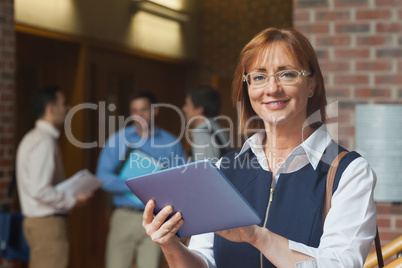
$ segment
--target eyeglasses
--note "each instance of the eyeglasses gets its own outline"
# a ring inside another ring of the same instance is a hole
[[[285,71],[280,71],[274,74],[270,74],[263,72],[254,72],[247,74],[243,76],[243,82],[245,82],[251,87],[256,88],[260,88],[266,86],[270,78],[270,76],[274,76],[275,77],[278,84],[283,85],[288,85],[293,84],[298,82],[300,75],[305,76],[307,76],[311,74],[311,73],[305,70],[301,70],[300,72],[296,70],[283,70]]]

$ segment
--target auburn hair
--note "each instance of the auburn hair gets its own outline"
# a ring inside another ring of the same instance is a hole
[[[273,45],[280,45],[302,68],[311,73],[309,76],[315,80],[315,87],[313,96],[308,101],[306,118],[312,117],[309,121],[309,125],[315,129],[327,121],[326,108],[327,104],[325,90],[324,81],[314,49],[306,37],[296,30],[291,28],[287,29],[267,28],[255,36],[242,50],[240,54],[238,64],[235,71],[232,84],[232,99],[233,103],[238,110],[239,117],[239,127],[240,133],[245,133],[246,128],[259,129],[264,129],[264,124],[261,118],[256,114],[251,105],[247,89],[248,85],[243,80],[243,76],[247,74],[252,64],[261,61],[266,61],[267,53]],[[312,116],[314,114],[318,117]]]

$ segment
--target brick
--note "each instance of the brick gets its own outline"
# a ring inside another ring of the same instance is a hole
[[[337,61],[327,61],[325,62],[321,61],[320,64],[321,69],[323,73],[329,72],[340,71],[350,71],[350,63],[347,61],[341,61],[343,62]]]
[[[334,52],[334,57],[337,59],[348,59],[355,58],[353,59],[362,58],[368,58],[370,54],[369,48],[364,48],[360,49],[336,49]]]
[[[295,0],[294,3],[294,7],[297,8],[310,8],[315,7],[313,8],[320,7],[328,7],[328,0]]]
[[[310,13],[309,11],[301,10],[295,10],[294,12],[293,19],[294,21],[301,22],[306,22],[310,21]]]
[[[393,204],[391,207],[391,211],[390,209],[391,214],[396,215],[394,214],[401,215],[402,215],[402,205],[400,204]]]
[[[328,51],[326,50],[315,50],[317,58],[320,59],[326,59],[330,58],[328,56]]]
[[[400,219],[396,219],[395,223],[395,227],[399,229],[402,229],[402,218]]]
[[[365,45],[371,45],[369,46],[376,45],[392,45],[392,38],[389,36],[357,36],[356,42],[358,46]]]
[[[330,87],[326,87],[326,94],[328,98],[333,98],[337,99],[342,98],[350,98],[351,94],[351,92],[350,88],[344,87],[340,87],[339,86],[332,88]]]
[[[356,88],[355,92],[355,96],[359,98],[369,98],[382,97],[387,98],[391,97],[391,90],[389,89],[380,89],[362,88]]]
[[[368,0],[338,0],[333,2],[336,4],[333,6],[338,7],[347,7],[351,6],[356,7],[356,6],[360,7],[364,6],[368,6]]]
[[[375,29],[377,33],[401,33],[402,31],[402,23],[377,23],[376,28],[377,29]]]
[[[393,84],[391,85],[398,84],[402,84],[402,77],[400,74],[396,74],[394,75],[377,75],[375,78],[375,83],[378,84]]]
[[[0,178],[2,182],[0,186],[0,203],[4,199],[5,191],[11,178],[11,172],[14,168],[13,163],[14,165],[14,133],[10,132],[10,128],[9,126],[14,124],[13,111],[9,108],[14,106],[14,70],[13,65],[15,61],[14,34],[14,30],[13,25],[14,21],[13,0],[0,1],[0,59],[1,65],[0,70],[0,121],[3,127],[0,131],[0,143],[2,147],[2,153],[0,156]],[[6,266],[0,265],[3,267],[8,267]]]
[[[392,63],[389,61],[382,61],[376,60],[378,61],[357,61],[355,65],[355,70],[358,71],[391,71],[392,69]]]
[[[351,23],[349,24],[339,24],[335,26],[335,31],[338,33],[367,33],[370,31],[370,27],[369,23],[357,24],[359,23]]]
[[[350,123],[352,123],[352,120],[351,120],[354,116],[354,107],[350,107],[352,108],[343,108],[339,110],[339,121],[342,122],[343,122],[342,127],[350,126]]]
[[[369,79],[368,75],[336,75],[334,79],[335,84],[336,83],[343,84],[349,84],[347,85],[354,84],[368,84],[369,80]]]
[[[304,25],[298,25],[298,27],[299,31],[305,34],[313,33],[317,34],[318,33],[329,33],[329,25],[325,24],[319,24],[321,25],[316,24],[312,25],[311,24],[308,24]]]
[[[383,245],[387,244],[400,236],[400,233],[398,232],[394,232],[386,230],[387,229],[383,230],[382,228],[379,228],[379,235],[381,240],[381,244]]]
[[[381,7],[383,8],[388,6],[389,7],[394,8],[400,6],[401,2],[400,0],[375,0],[375,4],[377,7]]]
[[[402,49],[378,49],[376,52],[376,56],[379,57],[389,57],[393,58],[402,57]]]
[[[373,10],[371,9],[363,10],[361,9],[356,11],[356,19],[359,20],[377,20],[381,19],[385,20],[386,19],[391,19],[392,13],[390,9]]]
[[[349,10],[345,10],[343,11],[316,11],[315,14],[315,20],[318,21],[329,21],[342,20],[346,21],[350,20],[351,15]]]
[[[390,228],[391,226],[391,220],[389,216],[385,217],[377,217],[377,224],[379,228]]]
[[[329,79],[327,74],[325,73],[323,73],[323,76],[324,84],[326,84],[326,81],[330,80]]]
[[[351,136],[351,137],[355,136],[355,127],[353,126],[349,126],[345,127],[339,128],[339,135]]]
[[[386,214],[384,215],[390,214],[392,204],[390,203],[376,203],[376,206],[377,214],[381,215],[382,214]]]
[[[351,37],[349,36],[341,36],[337,35],[339,36],[330,36],[320,37],[322,36],[317,37],[315,42],[316,46],[349,46],[351,43]]]

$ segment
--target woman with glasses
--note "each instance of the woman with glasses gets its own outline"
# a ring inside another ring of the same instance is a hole
[[[333,141],[326,129],[326,98],[323,78],[314,50],[306,38],[294,29],[281,30],[269,28],[256,35],[242,50],[232,86],[234,103],[240,110],[240,131],[248,138],[249,130],[255,133],[247,139],[240,150],[226,154],[219,164],[222,171],[260,215],[263,220],[259,225],[250,226],[193,236],[187,249],[175,234],[184,221],[179,213],[164,222],[173,209],[169,206],[153,217],[154,201],[149,201],[144,212],[143,226],[154,242],[160,244],[171,267],[240,267],[362,267],[375,235],[376,225],[376,211],[373,196],[376,177],[368,162],[355,152],[348,153],[341,161],[334,179],[331,209],[324,218],[323,206],[328,170],[333,160],[343,148]]]

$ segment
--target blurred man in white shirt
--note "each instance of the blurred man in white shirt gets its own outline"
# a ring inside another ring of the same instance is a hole
[[[41,268],[68,267],[69,246],[67,234],[66,221],[68,211],[75,206],[85,203],[93,194],[82,194],[74,196],[70,196],[56,190],[53,186],[65,179],[62,161],[57,142],[60,132],[58,128],[62,127],[69,108],[65,97],[58,87],[47,87],[37,91],[34,97],[32,105],[34,114],[37,119],[35,127],[24,136],[18,147],[16,169],[18,191],[22,212],[25,217],[23,226],[26,239],[30,248],[30,268]]]

